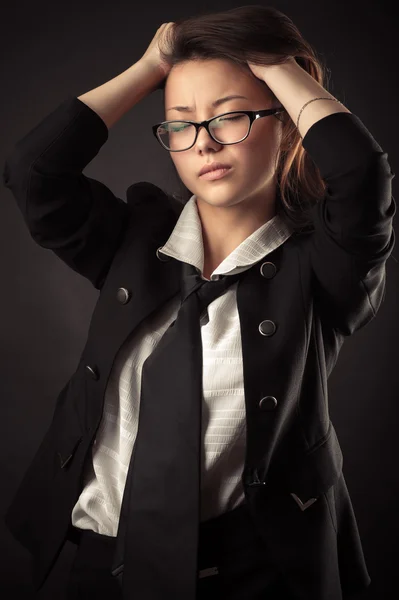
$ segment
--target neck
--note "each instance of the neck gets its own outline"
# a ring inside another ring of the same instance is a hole
[[[275,205],[275,189],[268,193],[269,200],[263,195],[262,199],[243,201],[233,206],[214,206],[197,197],[196,202],[201,224],[203,242],[204,260],[203,275],[209,279],[212,273],[228,255],[255,231],[275,216],[276,212]]]

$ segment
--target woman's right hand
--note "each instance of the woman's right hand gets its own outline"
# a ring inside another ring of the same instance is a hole
[[[163,60],[160,55],[160,48],[164,52],[168,54],[171,48],[170,44],[169,35],[176,24],[173,22],[169,22],[161,25],[158,29],[150,44],[140,60],[149,64],[154,68],[160,71],[161,75],[166,78],[171,68],[171,66]]]

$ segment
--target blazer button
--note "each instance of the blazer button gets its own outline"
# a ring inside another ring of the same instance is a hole
[[[274,277],[277,271],[277,269],[274,263],[270,262],[264,262],[260,267],[260,271],[262,276],[268,279],[270,279]]]
[[[166,261],[171,260],[169,259],[173,258],[163,253],[162,252],[163,245],[162,247],[157,248],[156,253],[157,258],[160,260],[165,262]]]
[[[122,304],[126,304],[130,300],[131,296],[131,292],[125,288],[122,287],[118,289],[117,293],[117,297],[118,301]]]
[[[87,374],[91,376],[94,380],[98,380],[99,379],[99,375],[97,369],[94,367],[89,366],[91,365],[86,365],[85,368]]]
[[[277,401],[275,397],[271,396],[266,396],[260,400],[259,405],[260,409],[269,411],[275,409],[277,405]]]
[[[260,323],[259,328],[260,333],[265,336],[270,336],[274,334],[276,330],[276,326],[274,322],[270,320],[265,320]]]

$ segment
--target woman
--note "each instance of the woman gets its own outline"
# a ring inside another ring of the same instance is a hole
[[[57,474],[51,485],[70,491],[85,474],[77,494],[51,510],[63,523],[69,514],[70,527],[53,534],[55,548],[62,534],[78,546],[67,587],[67,598],[196,598],[236,600],[277,599],[339,600],[368,586],[370,581],[342,471],[342,458],[321,390],[326,386],[327,367],[344,338],[371,320],[378,309],[384,289],[384,277],[371,276],[371,263],[381,276],[394,243],[392,223],[395,207],[388,184],[392,178],[385,155],[358,119],[323,87],[323,70],[312,49],[289,18],[272,7],[249,6],[162,24],[142,58],[121,75],[65,104],[46,122],[46,156],[36,134],[26,138],[25,156],[37,157],[31,185],[29,226],[39,244],[55,248],[66,263],[89,278],[102,293],[100,315],[113,310],[106,294],[123,280],[115,265],[130,264],[136,278],[148,250],[138,240],[147,223],[139,212],[148,201],[144,188],[137,188],[131,211],[102,184],[80,174],[92,153],[84,151],[88,129],[96,133],[97,147],[105,142],[106,131],[140,100],[156,89],[164,88],[165,119],[152,128],[157,140],[169,154],[189,198],[181,198],[176,218],[156,256],[165,263],[165,279],[150,265],[152,291],[146,304],[173,278],[175,261],[185,267],[182,289],[195,281],[188,294],[166,294],[147,320],[110,363],[111,377],[98,354],[99,370],[85,365],[94,380],[107,381],[102,419],[98,429],[91,424],[66,454],[59,453],[63,475]],[[99,239],[75,254],[51,243],[57,229],[44,231],[40,205],[49,189],[54,200],[56,179],[48,187],[49,173],[67,173],[75,148],[82,149],[79,174],[73,167],[58,198],[82,199],[96,214],[96,227],[107,232],[108,246]],[[18,183],[28,171],[26,162],[9,160],[5,182],[23,207],[27,188]],[[118,351],[122,338],[94,337],[99,317],[95,317],[87,355],[102,341]],[[228,284],[198,306],[194,292],[215,289],[218,281]],[[194,446],[199,419],[190,409],[202,402],[201,445]],[[262,356],[266,382],[253,382],[257,356]],[[118,288],[118,302],[126,304],[133,294],[123,286]],[[203,358],[200,398],[193,384]],[[73,379],[71,394],[81,399],[80,379]],[[101,397],[98,389],[86,383],[88,397]],[[49,546],[37,545],[40,556],[52,557]],[[45,566],[38,566],[37,582],[43,585]],[[250,404],[259,387],[265,396]],[[201,452],[201,473],[195,468]],[[372,217],[363,219],[365,205]]]

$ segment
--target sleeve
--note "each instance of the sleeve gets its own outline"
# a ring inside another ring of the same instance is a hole
[[[344,336],[350,335],[368,323],[376,314],[384,298],[386,275],[385,264],[395,245],[395,234],[392,221],[396,211],[396,204],[392,194],[392,180],[395,174],[391,171],[387,156],[358,117],[352,113],[339,112],[326,116],[311,126],[302,141],[302,145],[318,168],[323,179],[327,183],[325,197],[311,209],[314,228],[310,245],[310,258],[314,290],[314,299],[321,317]]]
[[[3,183],[12,192],[33,240],[43,248],[50,249],[72,269],[91,281],[95,288],[101,289],[120,240],[128,221],[129,209],[126,203],[111,192],[109,188],[99,181],[83,175],[82,171],[97,154],[108,138],[108,128],[97,113],[76,97],[69,97],[21,139],[7,156],[3,172]]]

